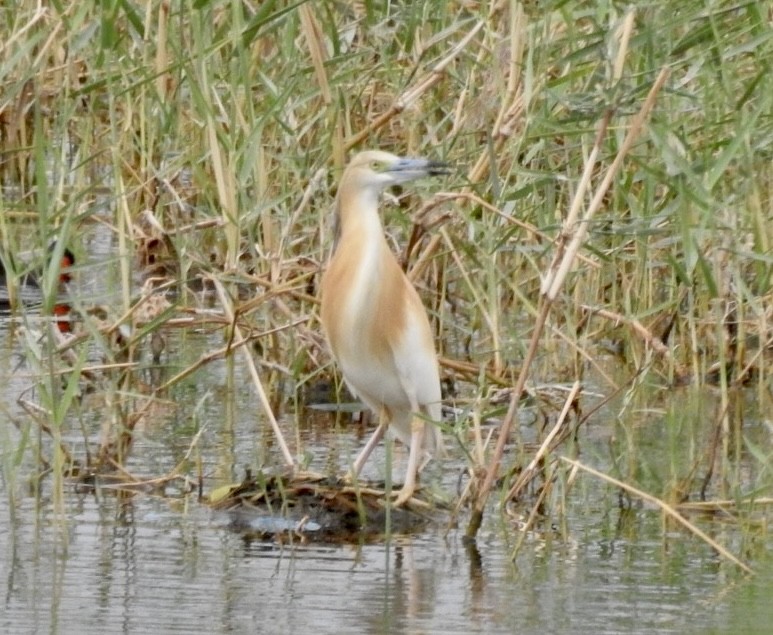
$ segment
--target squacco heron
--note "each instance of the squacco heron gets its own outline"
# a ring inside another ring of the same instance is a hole
[[[332,352],[350,389],[379,417],[378,427],[352,465],[352,477],[356,479],[372,451],[388,429],[410,448],[405,479],[395,504],[400,506],[414,495],[418,473],[425,463],[443,447],[439,424],[441,417],[441,393],[437,358],[428,317],[417,292],[404,273],[387,243],[378,210],[379,195],[386,187],[423,177],[449,173],[444,164],[422,159],[402,158],[383,151],[364,151],[353,158],[342,175],[337,195],[338,234],[336,247],[321,284],[321,321]]]

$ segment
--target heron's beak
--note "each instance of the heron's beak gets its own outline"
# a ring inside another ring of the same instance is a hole
[[[397,182],[405,182],[427,176],[438,176],[452,173],[446,163],[439,162],[421,158],[403,158],[398,161],[388,168],[388,172],[394,177]]]

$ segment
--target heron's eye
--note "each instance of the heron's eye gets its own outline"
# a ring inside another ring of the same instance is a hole
[[[383,165],[378,161],[374,160],[370,162],[370,169],[377,173],[383,171]]]

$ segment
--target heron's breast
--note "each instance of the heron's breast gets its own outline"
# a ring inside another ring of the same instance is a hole
[[[366,343],[363,333],[370,318],[375,261],[373,255],[366,242],[354,240],[349,237],[343,237],[329,265],[322,282],[322,295],[321,318],[334,355],[339,358],[354,348],[362,348]]]

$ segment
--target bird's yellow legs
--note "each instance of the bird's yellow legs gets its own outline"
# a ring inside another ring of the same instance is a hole
[[[373,450],[383,437],[388,427],[389,419],[386,410],[382,407],[379,412],[379,423],[377,428],[363,449],[355,460],[353,464],[350,476],[354,482],[357,478],[362,468],[369,457]]]
[[[411,439],[405,481],[399,493],[395,502],[395,506],[401,506],[413,497],[416,487],[416,479],[420,466],[419,462],[424,442],[425,421],[414,414],[411,421]]]
[[[412,498],[416,490],[417,476],[422,467],[421,456],[423,450],[426,421],[414,414],[411,420],[411,437],[407,469],[404,484],[397,494],[395,505],[399,507]],[[380,408],[378,426],[354,462],[349,476],[352,481],[356,481],[363,467],[373,450],[382,439],[389,426],[389,415],[385,408]]]

